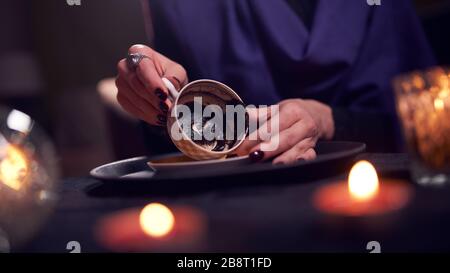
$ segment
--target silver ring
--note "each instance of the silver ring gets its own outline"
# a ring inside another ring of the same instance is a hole
[[[134,71],[138,67],[140,62],[145,58],[147,58],[151,60],[151,58],[143,54],[139,53],[130,53],[132,54],[128,54],[127,59],[126,57],[127,64],[130,69]]]

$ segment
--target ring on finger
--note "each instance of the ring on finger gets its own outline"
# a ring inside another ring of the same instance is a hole
[[[139,53],[132,53],[128,54],[126,59],[128,67],[134,72],[139,65],[141,61],[145,58],[147,58],[151,60],[151,58],[143,54]]]

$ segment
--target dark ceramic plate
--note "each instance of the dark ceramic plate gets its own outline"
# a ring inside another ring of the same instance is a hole
[[[266,183],[294,183],[322,178],[336,175],[348,170],[357,155],[365,151],[366,145],[362,143],[348,142],[319,142],[316,147],[317,156],[315,160],[287,165],[273,165],[269,162],[251,164],[248,160],[237,160],[242,164],[208,164],[191,168],[173,169],[169,171],[156,171],[149,166],[147,162],[177,156],[173,154],[156,157],[138,157],[111,163],[93,169],[90,173],[92,177],[102,181],[104,185],[125,191],[141,190],[156,191],[166,190],[171,191],[175,189],[178,191],[189,190],[197,188],[215,188],[224,186],[257,184]]]

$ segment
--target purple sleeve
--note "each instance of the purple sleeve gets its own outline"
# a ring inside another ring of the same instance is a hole
[[[382,1],[382,5],[374,8],[369,17],[364,41],[360,49],[359,54],[343,87],[340,96],[336,97],[335,104],[345,106],[356,111],[377,111],[390,112],[394,110],[394,97],[391,85],[393,79],[396,75],[413,70],[426,68],[435,64],[435,60],[410,0],[397,0],[395,1]]]
[[[381,6],[370,6],[363,0],[318,0],[310,30],[286,1],[276,0],[190,0],[148,0],[152,13],[156,49],[186,67],[191,80],[202,78],[210,78],[224,82],[237,91],[247,104],[274,104],[283,99],[293,98],[314,99],[330,105],[334,109],[336,128],[336,140],[360,140],[368,143],[382,139],[399,139],[398,127],[395,116],[394,97],[391,86],[392,77],[401,73],[434,65],[435,61],[410,0],[383,0]],[[382,144],[378,146],[392,147],[396,145]]]
[[[334,139],[341,140],[353,140],[366,142],[370,151],[399,151],[403,143],[397,118],[395,113],[394,96],[391,84],[394,77],[398,74],[435,65],[435,60],[414,10],[409,0],[399,0],[397,1],[383,1],[382,6],[374,8],[373,12],[369,18],[366,36],[358,57],[350,72],[340,95],[336,98],[333,112],[336,130]]]

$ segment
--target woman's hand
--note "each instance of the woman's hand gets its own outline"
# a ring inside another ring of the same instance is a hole
[[[270,126],[271,122],[278,122],[278,132],[270,132],[269,137],[265,139],[261,140],[260,136],[266,133],[260,130],[266,130],[265,126],[261,126],[246,139],[236,152],[240,155],[250,154],[255,160],[261,160],[274,158],[273,164],[287,164],[295,162],[299,160],[310,160],[316,158],[315,146],[318,139],[332,139],[334,132],[334,125],[331,108],[324,104],[314,100],[290,99],[279,103],[278,113],[272,114],[266,122]],[[249,112],[250,118],[257,118],[258,114]],[[274,149],[262,150],[260,146],[264,144],[265,147],[272,147]]]
[[[149,57],[143,59],[139,64],[134,71],[128,67],[126,59],[120,60],[117,66],[118,70],[118,76],[116,80],[116,85],[118,89],[117,100],[124,109],[132,115],[153,125],[165,126],[167,117],[167,110],[171,107],[171,103],[168,97],[168,91],[160,78],[164,77],[171,81],[174,86],[178,90],[188,82],[187,73],[183,67],[147,46],[141,45],[133,45],[129,50],[129,54],[139,53]]]

